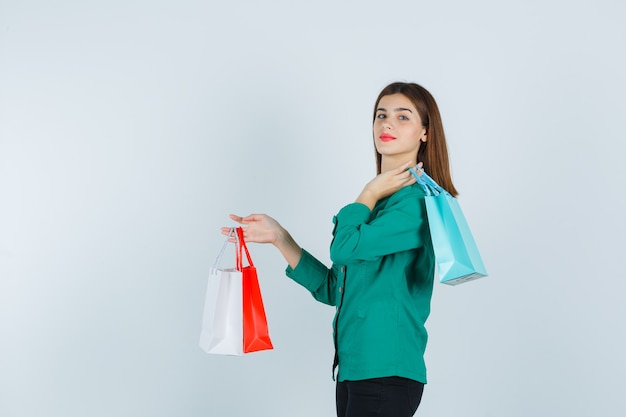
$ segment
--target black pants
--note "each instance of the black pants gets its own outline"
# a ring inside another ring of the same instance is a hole
[[[386,377],[362,380],[337,382],[336,395],[337,417],[412,417],[420,404],[424,387],[423,383],[400,377]]]

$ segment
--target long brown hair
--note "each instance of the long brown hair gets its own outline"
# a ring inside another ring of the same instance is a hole
[[[421,144],[415,161],[423,163],[424,170],[441,186],[453,196],[459,195],[451,179],[448,153],[442,121],[438,107],[432,95],[423,87],[415,83],[394,82],[385,87],[380,93],[375,103],[374,110],[373,123],[376,119],[376,110],[382,97],[393,94],[402,94],[410,100],[418,111],[423,126],[426,130],[427,140]],[[381,174],[381,165],[382,155],[375,149],[377,174]]]

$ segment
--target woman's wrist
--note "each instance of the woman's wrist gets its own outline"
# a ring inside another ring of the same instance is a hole
[[[281,227],[277,232],[276,240],[273,243],[275,247],[279,250],[289,265],[293,268],[298,264],[302,255],[302,248],[299,246],[288,232],[288,231]]]
[[[283,245],[287,242],[289,234],[282,226],[279,226],[275,233],[274,239],[272,242],[273,245],[280,249]]]
[[[365,205],[371,210],[372,210],[379,198],[377,196],[372,190],[367,187],[366,187],[357,198],[354,202],[360,203]]]

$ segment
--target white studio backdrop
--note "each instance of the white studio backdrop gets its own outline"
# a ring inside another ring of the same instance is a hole
[[[334,212],[354,199],[375,173],[370,126],[372,107],[379,90],[391,81],[416,81],[432,91],[442,111],[459,198],[483,254],[491,277],[456,287],[436,286],[428,328],[431,336],[427,352],[429,380],[418,416],[511,417],[533,416],[622,417],[626,411],[621,395],[626,371],[624,328],[626,284],[621,268],[626,238],[623,156],[626,150],[625,4],[619,1],[367,1],[267,2],[0,0],[0,415],[4,417],[141,416],[334,416],[334,386],[331,380],[333,309],[315,302],[308,293],[284,276],[285,263],[273,247],[249,246],[258,269],[275,350],[237,358],[206,355],[197,347],[208,271],[223,242],[219,227],[231,224],[228,213],[268,212],[292,232],[298,242],[327,263]]]

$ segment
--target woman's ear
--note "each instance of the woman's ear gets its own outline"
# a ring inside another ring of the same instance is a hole
[[[420,141],[425,142],[427,141],[427,132],[426,128],[423,132],[421,138],[420,136]]]

